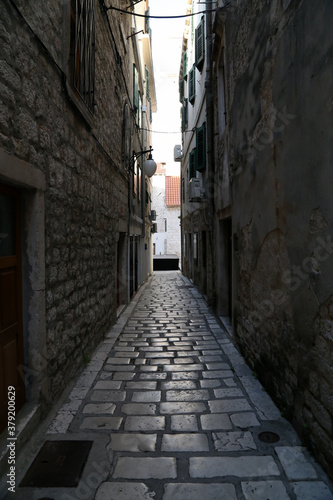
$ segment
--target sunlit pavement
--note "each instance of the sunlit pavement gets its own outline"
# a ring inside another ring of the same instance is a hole
[[[311,500],[333,500],[332,486],[323,471],[302,445],[291,425],[285,420],[245,363],[216,317],[212,314],[205,301],[191,283],[178,272],[158,272],[141,289],[102,343],[49,427],[43,440],[92,440],[93,444],[80,481],[77,488],[19,488],[7,498],[29,499],[164,500],[288,499]]]

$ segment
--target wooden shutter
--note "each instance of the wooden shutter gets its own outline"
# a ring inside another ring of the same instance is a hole
[[[185,51],[183,55],[183,69],[182,74],[183,72],[183,77],[186,81],[187,77],[188,67],[188,58],[187,51]]]
[[[188,123],[188,100],[187,98],[183,98],[182,117],[182,132],[183,132],[187,129]]]
[[[185,84],[184,79],[182,79],[179,84],[179,93],[180,101],[182,104],[184,96],[184,92]]]
[[[139,92],[138,73],[137,69],[134,63],[133,66],[133,105],[136,111],[138,109],[139,105]]]
[[[206,167],[206,126],[204,123],[203,126],[197,129],[196,134],[196,156],[197,154],[196,163],[196,169],[200,172],[202,172]]]
[[[194,177],[196,177],[196,148],[195,148],[190,152],[189,159],[189,177],[190,179]]]
[[[195,32],[195,64],[199,71],[201,70],[204,63],[205,53],[205,49],[204,28],[204,19],[203,16]]]
[[[146,95],[149,100],[150,94],[150,78],[149,71],[146,65],[145,68],[145,72],[146,88]]]
[[[193,66],[190,71],[189,74],[189,101],[192,105],[194,103],[195,97],[195,66]]]

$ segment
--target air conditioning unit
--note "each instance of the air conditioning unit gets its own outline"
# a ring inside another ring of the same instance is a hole
[[[197,178],[191,178],[189,182],[189,201],[191,202],[195,202],[202,201],[204,194],[202,190],[202,188],[201,179]]]
[[[177,162],[181,162],[183,157],[181,146],[182,145],[175,145],[174,150],[174,161]]]
[[[150,215],[150,217],[149,215],[151,221],[155,221],[156,219],[156,212],[155,210],[151,210]]]
[[[151,231],[151,233],[155,233],[159,232],[157,230],[157,223],[153,223]]]

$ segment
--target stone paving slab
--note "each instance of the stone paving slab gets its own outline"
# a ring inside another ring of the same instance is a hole
[[[281,416],[279,411],[253,375],[226,332],[193,285],[177,271],[156,273],[139,291],[99,347],[47,430],[46,439],[84,439],[87,435],[97,443],[99,438],[104,444],[96,454],[90,455],[77,491],[66,489],[45,491],[31,490],[31,499],[50,498],[57,500],[84,498],[88,500],[265,500],[333,500],[332,484],[319,466],[301,444],[294,430]],[[263,443],[259,437],[260,433],[271,431],[279,435],[277,443]],[[24,490],[18,500],[29,500]]]
[[[155,479],[176,478],[177,476],[176,459],[171,457],[143,458],[120,457],[117,462],[114,474],[113,475],[114,478],[143,479],[153,478]]]
[[[279,476],[280,472],[274,459],[272,456],[262,456],[249,455],[236,457],[231,456],[219,457],[196,457],[190,458],[190,476],[193,478],[206,478],[235,476],[236,477],[254,477]]]
[[[95,498],[97,500],[154,500],[155,494],[156,493],[149,491],[148,487],[142,483],[136,483],[116,482],[112,483],[108,482],[104,482],[101,486],[98,491]]]
[[[243,493],[246,500],[258,500],[262,499],[277,500],[290,500],[290,496],[288,495],[285,487],[282,481],[249,481],[247,482],[242,482],[241,484]]]
[[[163,496],[163,500],[237,500],[235,488],[233,484],[209,484],[187,483],[183,484],[175,483],[168,483],[165,488],[165,495]]]

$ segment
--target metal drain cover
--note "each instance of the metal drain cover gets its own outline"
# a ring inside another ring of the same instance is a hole
[[[280,439],[279,435],[273,432],[267,431],[263,432],[261,432],[258,436],[259,440],[265,443],[275,443],[279,441]]]
[[[20,484],[23,487],[76,487],[78,484],[92,445],[93,441],[46,441],[39,452]]]

